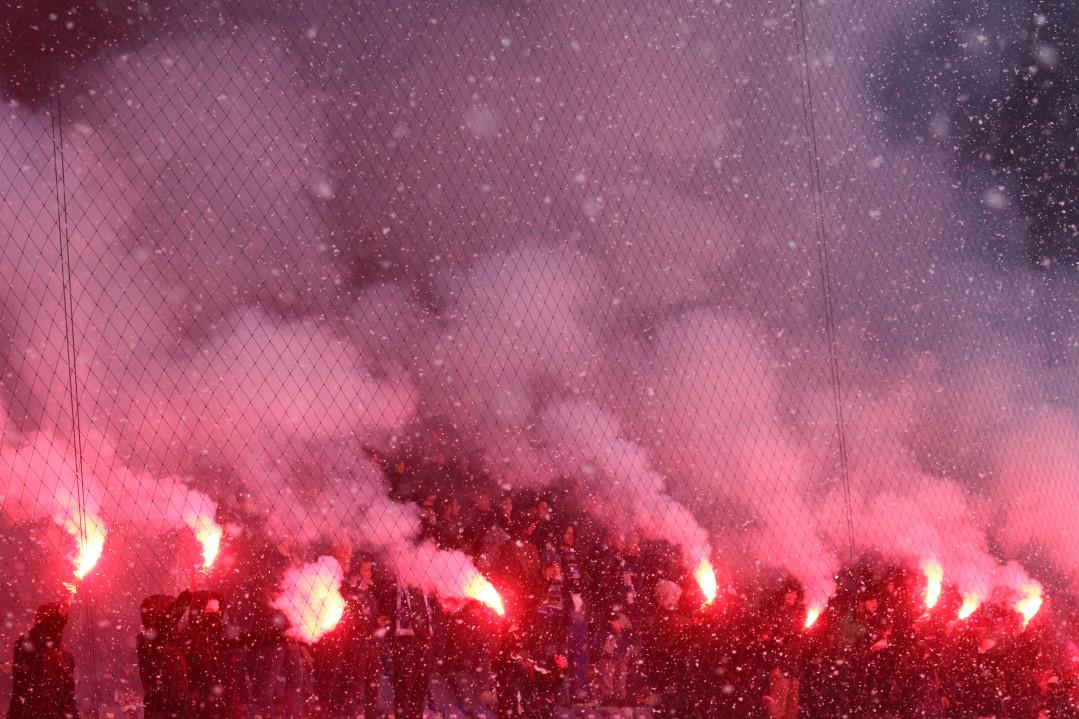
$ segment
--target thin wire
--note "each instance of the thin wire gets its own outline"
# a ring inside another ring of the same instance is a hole
[[[843,407],[841,379],[839,366],[826,228],[824,218],[823,195],[813,99],[812,75],[809,62],[807,32],[804,0],[795,0],[796,22],[798,29],[802,63],[801,94],[805,129],[810,139],[809,158],[813,191],[813,207],[815,218],[815,230],[825,314],[825,323],[833,397],[836,435],[839,454],[841,478],[844,496],[850,557],[854,558],[856,548],[854,536],[848,453]]]
[[[81,421],[81,406],[79,396],[75,344],[75,323],[73,311],[70,228],[66,197],[66,170],[60,94],[62,86],[57,54],[59,43],[54,41],[51,56],[54,79],[54,111],[51,118],[55,183],[57,188],[57,220],[63,293],[62,298],[65,320],[65,343],[72,422],[72,444],[75,456],[75,478],[77,499],[79,506],[78,528],[81,541],[85,544],[88,538],[86,514],[87,498],[85,483]],[[96,654],[96,636],[91,595],[87,589],[83,595],[85,623],[90,644],[89,656],[92,697],[91,716],[95,719],[100,715]]]

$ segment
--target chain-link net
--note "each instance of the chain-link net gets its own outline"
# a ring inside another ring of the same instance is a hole
[[[135,712],[143,699],[139,675],[152,608],[143,598],[192,589],[187,664],[200,667],[199,642],[219,630],[231,673],[213,680],[250,716],[302,716],[352,679],[321,669],[342,614],[348,624],[370,560],[385,621],[371,631],[402,644],[402,602],[423,599],[427,624],[436,624],[431,707],[477,712],[502,622],[522,624],[555,556],[565,574],[573,540],[580,551],[587,646],[612,612],[645,626],[672,581],[696,618],[712,565],[730,617],[770,603],[777,587],[793,588],[799,627],[873,589],[892,570],[918,592],[943,575],[945,602],[1011,606],[1049,587],[1051,620],[1062,626],[1070,609],[1077,458],[1075,271],[1063,262],[1031,266],[1023,204],[988,165],[970,168],[947,150],[953,115],[902,112],[917,88],[901,59],[910,8],[883,2],[376,3],[328,0],[316,3],[33,4],[5,9],[0,276],[3,378],[0,388],[4,645],[29,628],[35,607],[76,587],[67,640],[75,653],[78,701],[84,712]],[[565,702],[594,679],[576,674],[587,647],[567,676]],[[979,46],[979,20],[968,18],[954,35]],[[985,42],[986,64],[1009,67],[1010,55]]]

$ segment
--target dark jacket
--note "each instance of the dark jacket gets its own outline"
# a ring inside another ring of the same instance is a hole
[[[345,715],[358,703],[364,692],[365,670],[367,663],[379,661],[379,646],[373,634],[378,627],[379,607],[373,589],[369,587],[362,589],[352,584],[343,584],[340,590],[347,603],[342,618],[334,629],[322,636],[312,648],[313,660],[313,677],[319,708],[332,715]]]
[[[165,595],[154,595],[145,599],[140,609],[143,628],[137,639],[137,654],[140,677],[144,692],[144,719],[188,719],[193,715],[187,667],[183,644],[178,634],[178,625],[190,603],[190,594],[186,592],[175,598]]]
[[[75,699],[74,680],[74,661],[71,653],[62,643],[62,635],[66,622],[66,613],[60,605],[43,605],[38,611],[34,626],[17,640],[14,648],[12,696],[6,719],[71,719],[79,716]]]
[[[236,642],[230,638],[221,610],[221,599],[213,594],[201,592],[195,596],[190,620],[185,639],[185,650],[188,668],[190,689],[194,704],[194,716],[198,719],[230,719],[238,714],[239,704],[239,674],[235,659]],[[216,609],[208,611],[209,603],[217,603]]]
[[[506,542],[500,549],[493,565],[491,579],[502,598],[508,614],[512,617],[525,617],[533,611],[539,600],[543,588],[539,554],[536,548],[531,542],[519,539]]]

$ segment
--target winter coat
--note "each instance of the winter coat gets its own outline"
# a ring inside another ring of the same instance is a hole
[[[143,628],[137,639],[137,656],[140,677],[144,692],[144,719],[188,719],[193,716],[187,666],[183,645],[178,635],[177,626],[190,601],[190,595],[185,593],[176,599],[166,595],[155,595],[144,600],[141,609]]]
[[[191,695],[194,701],[194,716],[198,719],[230,719],[238,714],[239,698],[239,674],[235,659],[235,642],[229,639],[227,629],[219,611],[211,612],[203,610],[194,612],[186,634],[185,649],[188,668]],[[203,597],[197,604],[204,606],[211,597]]]
[[[66,614],[59,605],[46,605],[39,609],[37,619],[32,629],[18,639],[14,647],[12,696],[6,719],[77,719],[79,715],[75,699],[74,678],[74,660],[72,654],[62,643],[62,635],[66,622]]]

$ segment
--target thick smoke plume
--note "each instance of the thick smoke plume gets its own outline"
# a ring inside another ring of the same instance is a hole
[[[584,479],[585,491],[595,496],[618,518],[640,528],[648,537],[668,540],[681,549],[688,566],[696,567],[702,559],[710,559],[711,551],[707,534],[685,507],[668,495],[664,477],[654,470],[644,448],[625,438],[618,423],[593,404],[579,401],[568,401],[548,408],[542,419],[550,454],[557,458],[565,457],[567,474]]]

